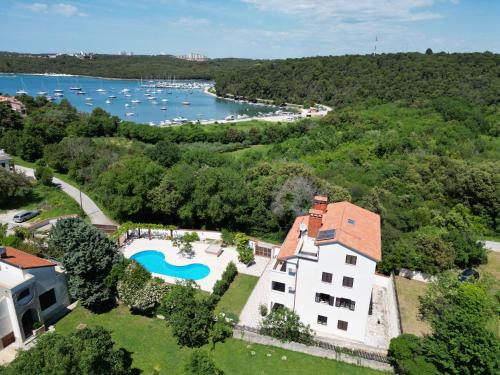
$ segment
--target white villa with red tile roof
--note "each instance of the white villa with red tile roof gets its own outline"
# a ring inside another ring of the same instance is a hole
[[[320,335],[328,336],[332,335],[355,341],[364,342],[368,317],[371,303],[376,263],[381,260],[381,237],[380,216],[348,202],[328,203],[327,197],[315,196],[314,206],[307,215],[297,217],[284,242],[270,271],[269,294],[267,298],[269,309],[285,306],[296,312],[304,323],[308,324]]]
[[[22,347],[25,342],[30,340],[34,334],[35,323],[50,324],[64,313],[69,303],[65,274],[56,269],[57,264],[13,248],[1,246],[0,251],[0,350],[8,345],[13,344],[18,347]]]

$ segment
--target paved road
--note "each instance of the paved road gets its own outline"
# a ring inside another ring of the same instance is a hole
[[[488,241],[484,241],[485,243],[485,247],[490,250],[497,252],[500,252],[500,242]]]
[[[62,192],[63,191],[80,204],[80,195],[81,197],[81,201],[82,209],[90,219],[92,224],[107,225],[116,225],[113,221],[104,214],[99,208],[86,194],[82,192],[77,188],[55,177],[53,179],[53,183],[61,187]],[[28,176],[34,177],[34,169],[16,165],[15,167],[17,171],[23,172]]]

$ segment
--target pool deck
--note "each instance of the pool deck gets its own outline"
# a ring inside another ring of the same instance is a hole
[[[193,243],[193,248],[195,255],[191,258],[184,257],[178,253],[178,249],[173,246],[172,241],[166,240],[141,238],[134,240],[126,246],[122,247],[120,251],[128,258],[139,252],[147,250],[155,250],[164,254],[167,261],[171,264],[180,266],[187,265],[194,263],[199,263],[207,265],[210,269],[209,275],[202,279],[196,281],[202,290],[211,292],[216,281],[220,279],[229,262],[232,261],[237,265],[238,272],[259,277],[261,276],[269,261],[269,258],[256,257],[254,265],[247,267],[238,261],[238,253],[234,247],[230,247],[224,248],[222,254],[218,257],[215,255],[206,253],[205,250],[210,246],[209,242],[200,241]],[[153,276],[162,278],[169,283],[175,283],[178,279],[174,277],[153,273]]]

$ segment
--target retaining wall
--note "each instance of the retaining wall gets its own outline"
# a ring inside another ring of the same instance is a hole
[[[303,353],[319,357],[327,358],[335,360],[360,366],[368,367],[376,370],[394,372],[393,368],[386,360],[382,361],[355,356],[344,353],[340,351],[325,348],[317,346],[310,346],[298,343],[292,342],[285,343],[267,336],[254,332],[249,331],[235,326],[233,333],[233,337],[246,341],[259,344],[272,346]]]

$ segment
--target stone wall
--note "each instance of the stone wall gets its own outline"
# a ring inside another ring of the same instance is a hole
[[[239,328],[235,328],[233,334],[234,337],[245,341],[259,344],[272,346],[303,353],[319,357],[327,358],[360,366],[367,367],[382,371],[394,372],[392,366],[386,361],[380,361],[361,357],[348,354],[338,351],[316,346],[308,346],[303,344],[292,342],[285,343],[264,335]]]

